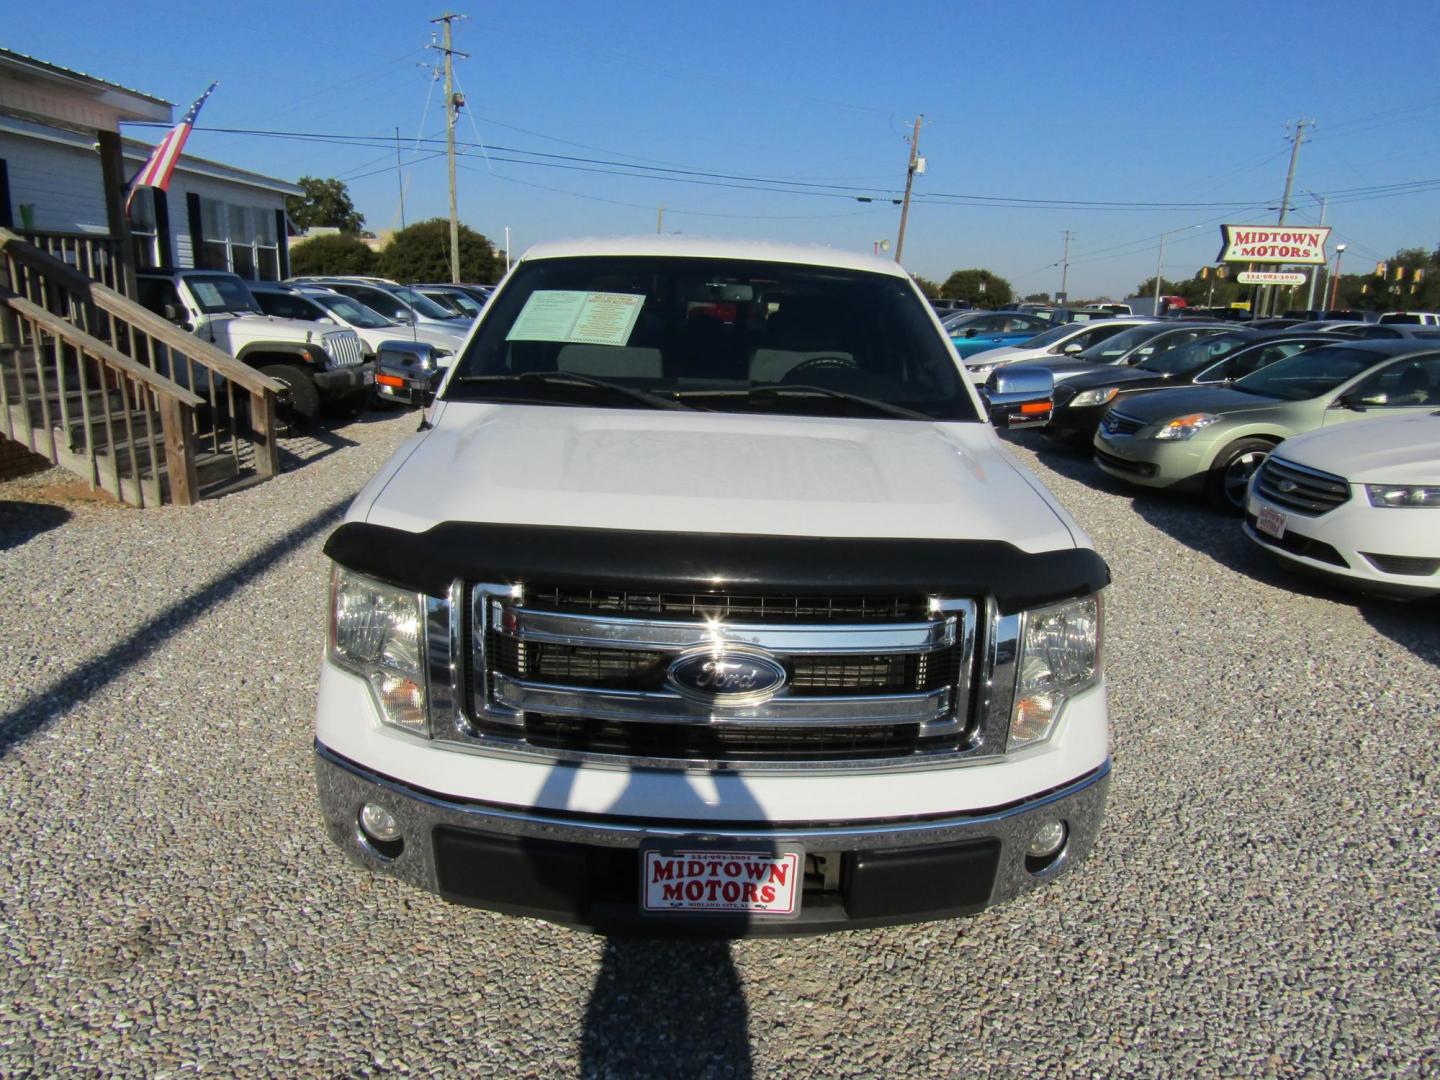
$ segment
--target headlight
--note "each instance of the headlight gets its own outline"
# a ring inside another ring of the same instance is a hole
[[[1198,431],[1221,421],[1222,417],[1207,413],[1195,413],[1175,418],[1155,433],[1152,437],[1159,440],[1189,440]]]
[[[1366,484],[1365,489],[1371,505],[1378,507],[1440,507],[1440,486],[1428,485],[1386,485]]]
[[[1026,612],[1021,640],[1015,703],[1007,743],[1008,751],[1030,745],[1048,738],[1064,703],[1076,693],[1094,684],[1099,676],[1101,606],[1099,596],[1093,596]]]
[[[1076,395],[1070,403],[1071,407],[1081,407],[1102,405],[1112,400],[1118,394],[1118,387],[1107,387],[1083,391]]]
[[[428,716],[422,655],[422,597],[335,566],[332,573],[329,658],[338,665],[365,678],[370,685],[384,722],[411,732],[428,734]]]

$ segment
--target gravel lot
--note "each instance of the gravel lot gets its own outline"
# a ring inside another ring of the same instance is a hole
[[[707,944],[611,942],[543,924],[468,911],[353,868],[325,841],[312,796],[311,723],[326,598],[321,543],[356,490],[415,425],[413,415],[375,414],[292,447],[294,470],[279,480],[191,509],[134,512],[92,501],[55,502],[54,472],[0,486],[0,954],[0,1075],[115,1074],[622,1076],[1251,1075],[1299,1076],[1440,1074],[1440,952],[1438,948],[1440,629],[1437,607],[1367,602],[1297,582],[1249,550],[1236,525],[1194,503],[1121,489],[1081,459],[1024,436],[1015,445],[1087,527],[1116,574],[1107,611],[1115,769],[1108,822],[1093,860],[1052,887],[970,920],[796,940]]]

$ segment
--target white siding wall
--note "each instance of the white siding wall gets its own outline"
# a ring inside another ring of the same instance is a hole
[[[34,228],[46,230],[109,232],[103,194],[103,180],[99,155],[94,151],[0,130],[0,158],[6,161],[13,219],[18,228],[22,223],[21,204],[31,204],[34,208]]]

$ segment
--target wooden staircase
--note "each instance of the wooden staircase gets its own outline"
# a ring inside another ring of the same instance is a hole
[[[281,386],[200,339],[182,331],[107,286],[90,279],[0,227],[4,277],[0,282],[0,432],[131,506],[187,505],[237,484],[268,479],[278,472],[275,405]]]

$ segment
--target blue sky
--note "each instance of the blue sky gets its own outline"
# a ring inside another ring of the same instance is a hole
[[[465,147],[458,176],[461,220],[500,243],[508,225],[514,249],[563,236],[653,232],[661,204],[665,231],[818,242],[856,251],[895,239],[910,125],[923,112],[920,147],[929,169],[917,180],[903,260],[910,270],[939,280],[958,268],[986,267],[1010,279],[1020,293],[1058,289],[1063,232],[1072,230],[1070,294],[1123,296],[1155,270],[1159,234],[1166,231],[1165,274],[1184,277],[1217,254],[1219,221],[1273,222],[1288,160],[1287,123],[1303,117],[1318,122],[1301,147],[1291,222],[1314,224],[1323,194],[1350,270],[1385,257],[1401,246],[1440,244],[1440,185],[1402,193],[1364,190],[1440,177],[1440,88],[1431,77],[1440,4],[1228,3],[1140,5],[808,2],[485,4],[457,0],[456,47],[472,54],[456,68],[468,104],[457,132]],[[221,81],[199,125],[349,136],[401,136],[407,221],[447,213],[443,143],[444,127],[441,85],[431,82],[430,18],[446,9],[409,3],[83,3],[67,4],[63,21],[42,4],[12,8],[5,17],[5,46],[175,101],[177,117],[213,78]],[[196,131],[190,152],[292,180],[302,174],[344,177],[371,229],[399,224],[399,195],[393,149]],[[955,199],[952,195],[1126,203],[1132,208],[1090,209]],[[690,169],[692,184],[657,170]]]

